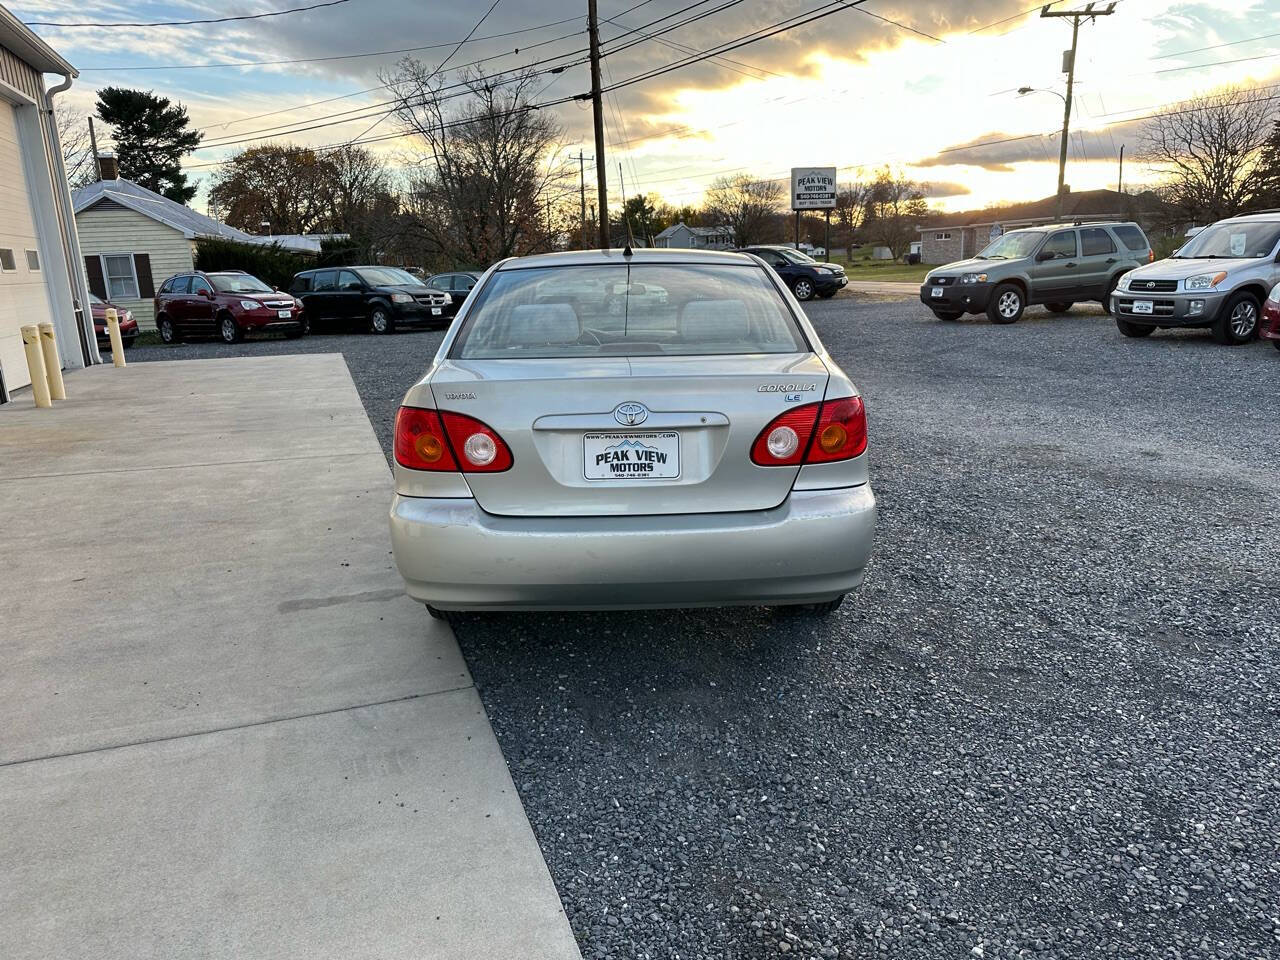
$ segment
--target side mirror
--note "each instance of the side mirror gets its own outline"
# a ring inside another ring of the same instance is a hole
[[[1043,251],[1036,255],[1036,262],[1043,262],[1055,259],[1055,254],[1047,251]]]
[[[211,289],[206,288],[202,289],[203,298],[210,300],[214,299],[214,293]]]

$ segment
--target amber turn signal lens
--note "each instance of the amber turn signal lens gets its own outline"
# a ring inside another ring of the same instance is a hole
[[[434,463],[440,460],[443,455],[443,445],[437,437],[427,433],[421,433],[414,440],[414,450],[425,462]]]
[[[832,423],[825,427],[820,433],[818,442],[821,449],[827,453],[834,453],[842,448],[847,440],[847,433],[844,427],[838,423]]]

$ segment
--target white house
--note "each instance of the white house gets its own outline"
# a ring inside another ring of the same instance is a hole
[[[734,246],[733,228],[728,226],[708,227],[689,227],[681,221],[661,231],[654,239],[654,245],[658,248],[711,249],[728,249]]]
[[[104,156],[99,159],[104,178],[74,192],[74,210],[89,288],[98,296],[132,312],[142,329],[154,329],[153,300],[156,288],[172,275],[193,270],[196,241],[208,237],[260,245],[275,244],[294,252],[318,253],[320,240],[328,236],[255,236],[233,228],[131,181],[118,177],[114,157]]]
[[[8,401],[10,391],[30,384],[20,333],[21,325],[46,321],[54,323],[64,369],[79,368],[100,360],[94,335],[69,194],[52,107],[53,97],[69,88],[77,70],[0,5],[0,402]],[[43,74],[62,75],[63,81],[46,91]]]

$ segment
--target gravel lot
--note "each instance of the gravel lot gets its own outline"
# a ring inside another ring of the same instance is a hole
[[[1222,348],[1200,331],[1125,341],[1097,311],[1056,319],[1034,309],[1015,327],[939,323],[917,303],[860,303],[844,297],[808,309],[826,343],[868,396],[873,479],[882,509],[874,564],[862,591],[825,622],[758,609],[466,618],[456,629],[586,957],[1260,957],[1280,954],[1280,533],[1276,519],[1280,437],[1271,408],[1280,394],[1280,355],[1268,345]],[[384,445],[396,402],[436,348],[438,333],[133,350],[131,359],[342,349]]]

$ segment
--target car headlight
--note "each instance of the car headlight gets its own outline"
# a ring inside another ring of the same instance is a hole
[[[239,300],[239,306],[245,310],[255,310],[259,309],[263,306],[260,302],[251,300]]]
[[[130,322],[134,319],[130,310],[125,310],[122,316],[122,322]]]
[[[837,271],[833,268],[824,266],[820,266],[815,268],[816,272],[826,275],[834,275]]]
[[[987,282],[988,275],[984,273],[970,273],[962,275],[961,280],[961,284],[974,284]]]
[[[1183,281],[1185,290],[1204,290],[1213,288],[1227,278],[1226,272],[1220,272],[1212,275],[1206,274],[1190,277]]]
[[[391,300],[396,303],[408,303],[413,302],[413,296],[406,293],[393,293],[391,296]]]
[[[446,292],[444,295],[444,304],[447,305],[451,304],[453,301],[452,295]]]

